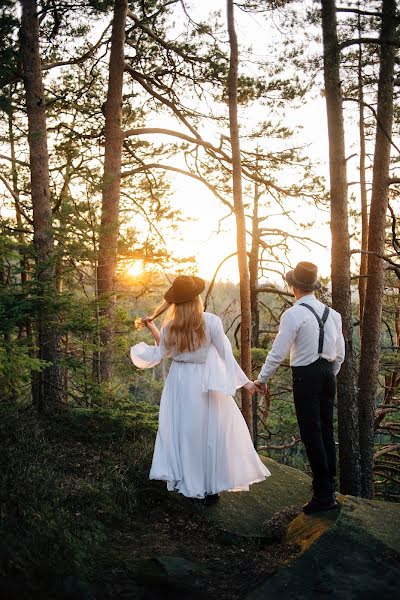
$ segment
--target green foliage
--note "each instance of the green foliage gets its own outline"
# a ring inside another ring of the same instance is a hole
[[[0,90],[8,82],[14,78],[17,71],[18,59],[17,30],[18,21],[16,12],[16,4],[15,0],[2,0],[0,11],[0,38],[2,41],[0,48],[0,62],[1,66],[0,73]],[[6,95],[0,94],[0,110],[9,111],[9,102]]]
[[[14,341],[8,342],[3,342],[0,346],[0,388],[3,401],[6,400],[13,400],[26,399],[30,393],[30,385],[32,377],[32,373],[41,371],[48,365],[45,361],[32,357],[29,349],[24,342]]]

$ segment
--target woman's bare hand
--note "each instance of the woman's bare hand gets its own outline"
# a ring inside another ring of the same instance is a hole
[[[142,318],[142,320],[143,326],[147,328],[150,331],[158,345],[160,342],[160,333],[157,327],[149,316],[146,316]]]
[[[250,381],[243,386],[247,391],[251,393],[252,397],[256,391],[256,387],[252,381]]]

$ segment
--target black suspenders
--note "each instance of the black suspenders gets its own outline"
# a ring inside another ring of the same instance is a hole
[[[300,303],[300,305],[305,307],[311,311],[317,319],[319,326],[319,336],[318,351],[318,355],[321,356],[323,350],[324,338],[324,326],[329,314],[329,307],[326,306],[323,314],[321,319],[318,315],[314,309],[308,304],[304,303]]]

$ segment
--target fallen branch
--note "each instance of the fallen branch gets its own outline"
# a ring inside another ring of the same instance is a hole
[[[400,450],[400,444],[392,444],[394,445],[387,446],[384,448],[383,448],[375,453],[374,454],[374,460],[375,460],[379,457],[388,453],[394,450]]]
[[[301,438],[292,436],[292,441],[285,444],[277,445],[272,445],[258,446],[258,450],[283,450],[288,449],[295,446],[296,445],[301,441]],[[267,436],[263,436],[263,434],[258,434],[258,437],[263,437],[265,438]]]

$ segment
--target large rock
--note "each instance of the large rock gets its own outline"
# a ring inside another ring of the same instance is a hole
[[[264,463],[271,472],[271,476],[264,481],[250,486],[249,492],[228,492],[222,494],[218,503],[208,507],[202,507],[206,519],[210,520],[222,533],[221,539],[234,542],[236,538],[262,539],[266,537],[262,527],[264,522],[271,518],[275,513],[288,506],[302,506],[310,497],[311,481],[309,477],[301,471],[276,462],[266,457],[261,457]]]
[[[287,542],[299,544],[302,554],[290,564],[283,567],[248,596],[248,600],[320,600],[322,595],[339,600],[371,600],[377,597],[381,600],[391,600],[398,596],[398,584],[400,577],[400,505],[376,501],[364,500],[345,496],[341,501],[341,510],[323,513],[311,516],[299,515],[288,528]]]

